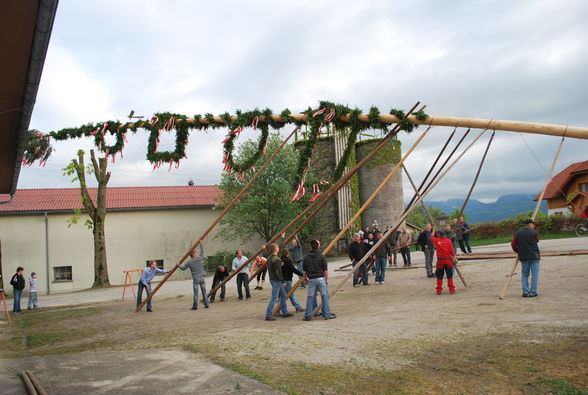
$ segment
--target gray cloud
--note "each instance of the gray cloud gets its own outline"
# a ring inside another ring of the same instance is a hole
[[[192,114],[269,107],[277,111],[287,107],[296,112],[324,98],[368,110],[372,104],[387,112],[391,107],[408,108],[419,99],[430,114],[508,119],[584,126],[588,117],[586,103],[588,87],[588,27],[582,17],[588,13],[588,3],[579,0],[566,2],[544,1],[494,2],[490,1],[412,2],[364,1],[303,1],[292,3],[261,1],[239,2],[141,1],[61,1],[31,127],[46,131],[114,117],[122,118],[131,108],[144,115],[167,110]],[[199,183],[212,184],[220,180],[222,131],[190,137],[189,158],[176,170],[161,169],[154,172],[145,160],[147,137],[142,131],[129,140],[124,159],[113,166],[112,185],[163,185],[184,184],[192,176]],[[492,199],[506,193],[535,193],[541,188],[546,176],[517,133],[498,132],[473,198]],[[56,143],[57,152],[46,168],[24,168],[18,187],[69,186],[59,171],[80,146],[91,147],[88,141]],[[460,198],[467,192],[483,149],[482,141],[446,178],[431,195],[431,199]],[[452,128],[435,128],[406,163],[415,179],[422,177]],[[554,137],[526,135],[526,140],[544,167],[548,168],[559,140]],[[586,141],[568,140],[560,158],[557,171],[571,163],[586,159]],[[418,134],[399,136],[405,149],[414,142]]]

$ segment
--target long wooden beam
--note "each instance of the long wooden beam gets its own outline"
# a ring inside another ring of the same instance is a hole
[[[425,121],[419,121],[413,114],[407,118],[414,124],[482,129],[490,129],[511,132],[518,132],[574,138],[581,139],[588,139],[588,127],[573,126],[541,123],[506,120],[466,117],[436,116],[429,116]],[[389,114],[380,114],[380,121],[387,124],[394,124],[400,121],[396,116]],[[299,122],[307,122],[307,114],[291,114],[292,118]],[[363,122],[369,122],[369,115],[363,113],[359,115],[359,120]],[[278,122],[282,122],[282,117],[274,113],[272,120]],[[341,121],[345,122],[350,120],[350,114],[339,117]],[[225,123],[226,122],[219,116],[214,117],[215,122]],[[200,118],[198,123],[205,124],[210,124],[205,118]],[[195,124],[195,118],[189,118],[185,120],[189,124]],[[265,117],[260,115],[260,120],[264,121]],[[234,115],[233,120],[238,119]]]

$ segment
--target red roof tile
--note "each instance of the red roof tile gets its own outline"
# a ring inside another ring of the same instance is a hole
[[[216,186],[162,186],[158,187],[107,187],[107,209],[140,209],[190,207],[209,207],[215,205],[218,198],[221,194],[221,190]],[[55,211],[70,211],[76,208],[82,208],[79,188],[56,188],[54,189],[17,189],[12,202],[0,205],[0,214],[7,213]],[[88,188],[93,200],[96,195],[97,188]],[[9,200],[9,195],[0,195],[0,202]]]
[[[572,180],[574,175],[579,173],[583,173],[588,171],[588,160],[586,161],[580,162],[572,164],[556,175],[548,185],[545,192],[543,199],[550,199],[560,197],[560,196],[565,198],[565,196],[561,196],[563,190],[565,193],[565,188],[570,181]],[[539,194],[533,199],[536,200],[539,198]]]

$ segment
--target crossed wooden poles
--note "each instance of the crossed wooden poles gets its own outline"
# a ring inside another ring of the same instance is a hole
[[[418,101],[408,112],[408,119],[415,124],[428,124],[429,126],[421,138],[427,133],[432,125],[478,128],[511,131],[521,131],[530,133],[565,136],[583,139],[588,139],[588,129],[579,127],[572,127],[557,125],[549,125],[532,123],[481,119],[473,118],[443,117],[428,117],[426,122],[419,121],[411,115],[419,104]],[[273,237],[267,244],[275,243],[284,234],[309,213],[311,213],[283,243],[288,243],[328,202],[345,183],[368,161],[380,150],[384,147],[388,139],[396,135],[400,129],[397,124],[378,145],[372,151],[293,220]],[[227,205],[218,217],[194,244],[164,277],[135,311],[139,312],[176,270],[208,235],[221,220],[248,190],[254,182],[264,171],[299,128],[298,126],[292,132],[232,200]],[[353,269],[342,283],[332,291],[331,296],[334,296],[344,283],[379,246],[389,238],[411,212],[437,184],[440,180],[481,136],[482,132],[475,139],[437,180],[431,181],[413,205],[404,212],[395,226],[383,238],[379,240],[357,265]],[[228,277],[209,292],[209,296],[213,295],[224,285],[252,261],[264,249],[260,249]],[[385,123],[398,123],[399,119],[392,115],[382,114],[379,119]],[[306,121],[306,114],[294,114],[293,118],[299,121]],[[325,250],[325,254],[331,249],[344,232],[334,239]],[[368,115],[362,114],[358,118],[363,121],[369,121]],[[301,283],[301,278],[290,292],[289,297]],[[349,120],[349,115],[345,115],[339,118],[343,121]],[[280,121],[279,116],[274,115],[272,119]],[[195,121],[188,118],[187,123]],[[405,156],[399,165],[405,160]]]

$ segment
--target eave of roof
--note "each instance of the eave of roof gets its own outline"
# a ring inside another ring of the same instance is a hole
[[[14,194],[17,186],[25,145],[26,136],[35,102],[57,8],[58,0],[21,0],[0,2],[0,9],[5,11],[0,13],[11,17],[5,19],[0,30],[3,40],[0,40],[2,50],[10,55],[3,58],[0,74],[2,74],[3,94],[0,101],[1,106],[0,111],[6,111],[0,114],[0,137],[2,141],[0,145],[0,193]]]

